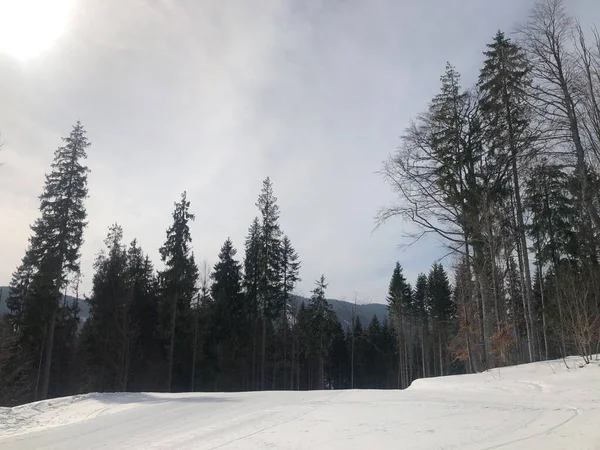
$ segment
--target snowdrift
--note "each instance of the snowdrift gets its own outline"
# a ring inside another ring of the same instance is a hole
[[[207,449],[398,449],[497,449],[600,449],[600,363],[596,360],[585,366],[580,358],[571,357],[566,360],[534,363],[491,370],[480,374],[442,377],[418,380],[406,391],[342,391],[170,394],[142,393],[89,394],[33,403],[13,408],[0,408],[0,449]]]

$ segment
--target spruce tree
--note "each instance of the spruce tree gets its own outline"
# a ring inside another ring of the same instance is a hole
[[[434,325],[434,333],[438,339],[437,357],[439,372],[440,375],[448,374],[446,344],[447,338],[450,332],[449,325],[451,321],[455,316],[455,306],[452,297],[452,291],[448,277],[442,265],[438,263],[434,263],[429,273],[427,281],[427,289],[428,293],[427,297],[428,303],[427,307],[430,312]]]
[[[280,265],[282,281],[282,304],[283,302],[281,327],[283,328],[283,377],[284,389],[286,388],[287,382],[288,352],[287,334],[289,329],[289,323],[288,315],[291,297],[293,291],[297,282],[300,281],[299,274],[300,264],[298,255],[292,245],[288,236],[284,236],[281,243],[281,260]],[[297,343],[293,335],[292,339],[291,357],[293,361]],[[289,383],[293,386],[293,378]]]
[[[365,386],[368,368],[367,365],[367,356],[369,352],[366,345],[365,334],[360,317],[355,317],[352,329],[351,335],[354,340],[353,360],[354,382],[353,388],[361,388]]]
[[[312,374],[311,372],[314,342],[311,325],[311,319],[309,313],[309,309],[303,301],[298,310],[295,326],[297,330],[296,332],[299,337],[299,345],[296,367],[296,389],[312,389]]]
[[[255,217],[249,229],[245,242],[244,269],[244,278],[243,283],[247,305],[252,323],[252,352],[251,375],[253,389],[259,389],[259,384],[257,374],[257,346],[259,315],[258,295],[261,273],[260,267],[261,229],[259,219]]]
[[[191,238],[189,223],[194,220],[195,216],[189,212],[190,203],[187,199],[187,195],[185,191],[181,196],[181,200],[175,204],[173,215],[173,224],[168,228],[166,241],[160,249],[161,258],[165,265],[165,269],[160,273],[163,305],[162,318],[169,341],[168,348],[168,368],[167,388],[170,393],[173,388],[173,373],[175,369],[176,359],[181,364],[184,358],[187,340],[190,304],[197,291],[198,269],[191,248]]]
[[[116,224],[110,227],[109,232],[105,240],[106,250],[101,253],[95,261],[92,294],[88,302],[90,306],[91,347],[89,351],[97,370],[92,371],[96,378],[92,383],[94,390],[102,391],[119,391],[122,387],[123,374],[127,337],[124,333],[126,329],[129,289],[126,273],[128,264],[126,247],[122,243],[123,235],[122,228]]]
[[[2,341],[3,360],[0,366],[0,403],[6,406],[10,406],[35,400],[36,382],[36,375],[39,365],[37,355],[40,350],[36,350],[41,343],[34,341],[40,329],[36,327],[38,321],[31,321],[31,315],[25,316],[24,311],[27,307],[26,302],[31,301],[30,287],[35,271],[30,252],[26,252],[21,264],[13,274],[6,301],[9,310],[6,316],[6,339]]]
[[[418,321],[420,330],[421,352],[421,372],[423,377],[427,377],[427,362],[429,352],[427,346],[427,340],[429,329],[429,322],[427,306],[427,297],[428,293],[427,284],[427,276],[422,273],[418,275],[415,285],[413,296],[413,307],[415,318]]]
[[[223,245],[219,254],[219,260],[215,265],[211,277],[213,281],[211,288],[213,303],[212,329],[210,333],[214,336],[217,371],[222,379],[221,386],[225,385],[229,389],[241,389],[245,366],[245,356],[250,349],[248,345],[250,327],[248,310],[244,301],[242,290],[242,283],[241,264],[234,258],[237,252],[233,245],[232,241],[228,238]]]
[[[386,315],[382,324],[381,334],[382,338],[382,346],[381,348],[384,354],[385,360],[385,388],[389,389],[396,386],[396,369],[395,371],[396,363],[396,347],[397,339],[396,339],[393,327],[389,322],[388,315]]]
[[[335,316],[331,304],[325,299],[325,291],[327,287],[323,274],[320,279],[315,282],[316,286],[313,290],[308,310],[308,314],[310,322],[310,346],[313,353],[317,358],[318,362],[317,389],[324,389],[325,385],[325,361],[329,354],[333,337],[335,321]]]
[[[403,388],[408,387],[408,357],[407,352],[405,328],[410,312],[412,297],[411,289],[402,272],[402,268],[399,262],[397,262],[392,275],[387,296],[388,306],[396,331],[398,342],[398,388]]]
[[[158,285],[153,265],[149,258],[143,251],[136,240],[132,240],[127,250],[127,263],[126,276],[128,287],[129,306],[128,315],[128,354],[127,363],[123,373],[125,377],[122,381],[122,390],[128,390],[130,385],[135,390],[146,390],[155,389],[156,384],[155,375],[152,370],[157,366],[156,359],[159,355],[159,344],[156,334],[158,319]]]
[[[384,371],[383,356],[380,346],[382,340],[381,333],[381,323],[375,314],[373,316],[366,330],[366,339],[369,350],[367,354],[367,363],[368,371],[366,388],[373,389],[378,389],[382,388],[382,375]]]
[[[346,336],[339,320],[335,320],[333,331],[333,336],[330,355],[329,386],[334,389],[345,389],[349,387],[349,370],[350,357],[346,340]]]
[[[270,179],[266,178],[263,182],[263,187],[256,204],[261,213],[260,234],[261,238],[259,250],[259,273],[258,296],[262,322],[261,365],[261,389],[264,390],[266,386],[266,361],[267,339],[267,327],[279,314],[282,308],[281,287],[281,233],[278,221],[279,217],[279,210]]]
[[[31,257],[32,255],[30,251],[27,251],[20,265],[13,274],[9,288],[8,295],[6,302],[9,311],[8,316],[12,326],[15,331],[19,332],[23,325],[23,321],[25,317],[23,313],[25,306],[24,302],[29,291],[29,287],[35,272],[35,268]]]
[[[44,190],[40,197],[40,216],[31,228],[32,234],[27,252],[22,264],[16,273],[11,286],[11,309],[14,320],[19,323],[19,337],[27,348],[21,347],[20,351],[31,353],[32,360],[37,358],[39,371],[33,384],[36,399],[44,399],[48,397],[49,392],[56,327],[61,305],[62,292],[67,285],[69,275],[78,274],[80,253],[87,216],[84,201],[88,194],[87,183],[88,168],[81,163],[87,158],[86,150],[90,145],[82,124],[77,121],[68,137],[63,138],[64,144],[56,150],[50,173],[46,175]],[[39,351],[43,345],[43,353]],[[30,279],[24,284],[26,278]]]
[[[535,359],[537,339],[535,329],[536,319],[532,299],[532,286],[521,191],[521,169],[532,155],[534,136],[530,128],[531,108],[528,99],[531,93],[531,81],[528,64],[523,50],[500,31],[498,31],[492,43],[487,45],[488,49],[485,53],[486,59],[480,73],[478,86],[481,93],[480,103],[486,129],[486,135],[493,154],[502,155],[510,168],[512,175],[512,192],[514,200],[516,219],[516,237],[519,241],[519,260],[525,288],[527,330],[530,362]]]

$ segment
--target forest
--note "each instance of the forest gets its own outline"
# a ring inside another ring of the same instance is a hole
[[[6,304],[9,312],[0,318],[0,406],[11,406],[47,398],[91,392],[140,391],[166,392],[335,389],[403,389],[417,378],[483,371],[494,367],[580,355],[586,363],[600,351],[600,82],[600,33],[571,16],[562,0],[541,0],[512,33],[490,30],[490,43],[482,43],[483,61],[474,86],[462,86],[459,70],[448,62],[440,80],[440,90],[404,130],[397,150],[384,162],[380,175],[396,194],[397,202],[381,208],[374,225],[409,223],[405,245],[419,245],[420,238],[432,236],[447,249],[444,260],[432,261],[431,269],[409,282],[399,261],[390,271],[387,318],[363,323],[354,315],[349,323],[340,322],[327,299],[326,276],[316,279],[310,300],[300,303],[294,292],[301,273],[301,260],[279,223],[280,209],[269,177],[257,192],[257,217],[250,223],[245,242],[234,244],[226,235],[215,266],[197,262],[189,226],[196,216],[185,191],[174,204],[171,224],[165,233],[158,270],[135,239],[125,243],[120,225],[109,225],[104,248],[95,259],[92,292],[79,298],[80,259],[87,219],[85,201],[88,196],[86,156],[91,145],[83,125],[77,121],[56,151],[39,200],[39,218],[32,224],[28,247],[13,274]],[[89,318],[80,321],[80,303],[89,304]]]

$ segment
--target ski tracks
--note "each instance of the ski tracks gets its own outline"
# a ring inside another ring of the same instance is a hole
[[[316,406],[314,406],[306,411],[293,417],[283,420],[237,438],[210,448],[212,450],[222,449],[232,444],[235,444],[264,432],[289,423],[300,419],[314,412],[324,405],[331,403],[331,401],[343,394],[343,391],[339,391],[334,393],[322,400],[309,402]]]

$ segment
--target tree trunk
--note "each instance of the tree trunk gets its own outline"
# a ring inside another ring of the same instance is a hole
[[[530,362],[535,361],[535,312],[533,302],[533,297],[529,259],[524,221],[523,214],[523,210],[520,192],[517,162],[517,151],[513,142],[511,151],[512,155],[513,187],[516,206],[517,228],[523,264],[524,280],[525,287],[524,296],[526,300],[526,310],[529,327],[529,333],[528,338],[530,350]],[[511,123],[509,120],[509,132],[512,132]]]
[[[257,351],[257,339],[258,317],[256,314],[253,321],[253,327],[252,332],[253,336],[252,351],[252,390],[258,390],[257,371],[256,367]]]
[[[43,357],[45,349],[46,338],[48,330],[47,325],[44,329],[41,347],[40,348],[37,373],[35,389],[33,401],[39,400],[38,394],[39,396],[40,382],[42,373],[43,361]]]
[[[473,288],[470,248],[467,235],[465,234],[464,238],[465,250],[465,261],[467,273],[468,288],[468,292],[463,299],[463,305],[465,317],[465,321],[467,329],[466,336],[469,364],[472,372],[475,373],[474,359],[472,353],[470,334],[469,318],[466,303],[467,299],[471,299],[471,302],[477,304],[477,302],[472,300],[474,296],[476,296],[475,290]]]
[[[485,274],[485,259],[482,244],[478,244],[473,246],[475,258],[475,276],[480,294],[479,308],[480,330],[482,338],[483,348],[482,356],[485,369],[492,365],[490,360],[491,356],[490,340],[492,333],[490,327],[488,314],[489,310],[490,297],[489,286],[487,286],[487,278]]]
[[[42,389],[41,393],[40,400],[44,400],[48,398],[49,387],[51,371],[52,356],[54,344],[55,329],[56,323],[56,309],[55,307],[48,324],[48,337],[46,341],[45,356],[44,363],[43,380]]]
[[[177,312],[178,294],[177,292],[174,296],[172,308],[172,317],[170,335],[169,357],[168,379],[167,384],[168,392],[172,392],[172,377],[174,361],[175,334],[176,326]]]
[[[397,383],[398,389],[402,389],[401,381],[402,363],[401,353],[399,349],[398,358],[398,370]]]
[[[298,342],[298,351],[296,357],[296,389],[300,391],[300,342]]]
[[[439,350],[440,373],[441,376],[444,376],[444,362],[443,357],[442,338],[441,327],[439,327],[438,330]]]
[[[275,390],[276,386],[276,376],[277,370],[276,372],[277,364],[277,358],[275,352],[273,352],[273,360],[272,358],[273,364],[272,373],[271,390]]]
[[[354,389],[354,364],[355,344],[355,331],[354,333],[355,326],[355,322],[354,311],[353,309],[352,322],[352,326],[351,347],[351,389]]]
[[[425,326],[424,324],[422,330],[421,335],[421,345],[422,373],[422,377],[425,378],[427,377],[426,370],[426,366],[425,359],[426,361],[425,354]]]
[[[403,322],[403,317],[399,314],[398,320],[399,324],[399,330],[398,335],[399,343],[398,348],[400,365],[399,369],[400,373],[399,377],[400,379],[400,387],[402,390],[405,386],[405,380],[406,382],[404,370],[405,364],[404,365],[405,356],[405,352]]]
[[[196,376],[195,374],[196,364],[197,346],[198,324],[198,310],[200,303],[200,294],[198,294],[197,304],[194,313],[194,326],[193,343],[192,362],[191,373],[190,388],[191,392],[195,392],[195,380]]]
[[[292,334],[291,338],[292,342],[291,357],[290,355],[291,360],[290,381],[289,388],[290,390],[294,390],[294,381],[295,359],[296,347],[295,332],[295,328],[291,329]]]
[[[540,257],[538,254],[538,266],[540,290],[541,295],[542,317],[542,326],[544,345],[544,359],[547,360],[549,359],[548,347],[547,328],[546,321],[545,300],[543,278],[543,270],[542,265],[540,261]]]
[[[288,357],[287,352],[287,335],[288,327],[287,323],[286,306],[284,306],[284,313],[283,328],[284,326],[283,335],[283,350],[284,348],[283,357],[283,390],[287,390],[287,367],[288,363],[287,358]]]
[[[267,322],[266,313],[263,307],[262,329],[261,362],[261,390],[265,391],[266,385],[266,340]]]

